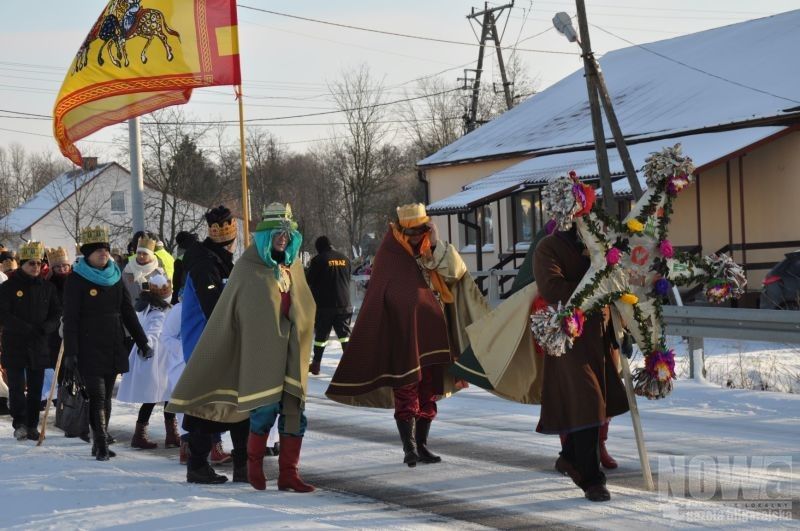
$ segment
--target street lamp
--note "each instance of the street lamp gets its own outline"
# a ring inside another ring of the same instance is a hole
[[[565,12],[559,12],[551,19],[556,30],[567,38],[569,42],[577,42],[577,34],[572,24],[571,17]]]

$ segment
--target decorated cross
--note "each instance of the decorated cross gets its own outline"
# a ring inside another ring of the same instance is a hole
[[[579,182],[574,172],[551,183],[542,192],[544,206],[551,214],[559,230],[568,230],[574,222],[579,235],[586,246],[590,257],[590,267],[565,305],[540,309],[531,315],[531,328],[538,344],[550,355],[561,356],[582,333],[584,316],[611,304],[618,312],[625,327],[634,337],[645,357],[645,366],[634,372],[635,392],[650,399],[666,397],[671,391],[674,374],[674,352],[666,347],[661,307],[673,285],[705,283],[707,300],[718,303],[742,295],[746,281],[743,269],[727,255],[712,255],[701,258],[675,251],[666,236],[674,197],[691,184],[694,167],[690,158],[684,157],[679,144],[649,156],[644,167],[647,190],[622,222],[607,216],[595,202],[594,188]]]

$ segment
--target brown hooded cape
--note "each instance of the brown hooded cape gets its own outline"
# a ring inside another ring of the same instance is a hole
[[[454,296],[454,303],[444,305],[444,310],[427,284],[416,260],[397,241],[390,230],[384,238],[376,254],[370,283],[349,341],[326,394],[332,400],[349,405],[384,408],[394,408],[392,389],[420,381],[422,367],[433,366],[448,367],[468,345],[465,327],[488,312],[489,308],[455,249],[446,242],[438,242],[432,261],[436,264],[450,264],[437,268]],[[443,370],[437,394],[446,396],[457,390],[455,378]]]

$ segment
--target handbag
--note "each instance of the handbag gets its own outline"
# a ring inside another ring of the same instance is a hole
[[[64,431],[66,437],[76,437],[89,434],[89,405],[88,394],[79,373],[76,369],[71,374],[67,374],[58,389],[55,425]]]

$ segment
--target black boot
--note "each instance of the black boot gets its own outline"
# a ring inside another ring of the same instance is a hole
[[[417,450],[419,457],[419,462],[428,464],[441,462],[441,457],[436,455],[429,451],[426,445],[429,431],[432,421],[431,419],[418,418],[416,421],[416,440]]]
[[[205,433],[192,431],[189,435],[188,440],[190,452],[190,456],[187,466],[187,483],[214,484],[219,484],[227,482],[228,478],[224,475],[217,474],[210,465],[208,459],[212,444],[212,435]]]
[[[233,464],[233,482],[238,483],[248,483],[247,456],[247,451],[245,447],[244,449],[238,448],[233,448],[231,452]]]
[[[105,409],[100,408],[94,412],[89,412],[94,414],[94,420],[95,428],[93,431],[93,438],[94,442],[91,454],[99,461],[107,461],[112,457],[116,457],[115,453],[109,450],[108,445],[107,420]]]
[[[196,469],[189,468],[187,467],[187,483],[212,484],[221,484],[227,482],[228,478],[224,475],[217,474],[209,464]]]
[[[417,448],[415,436],[415,429],[416,419],[412,417],[411,419],[405,420],[396,419],[396,423],[398,428],[403,445],[403,449],[405,454],[403,462],[410,467],[415,467],[420,458],[417,452]]]

